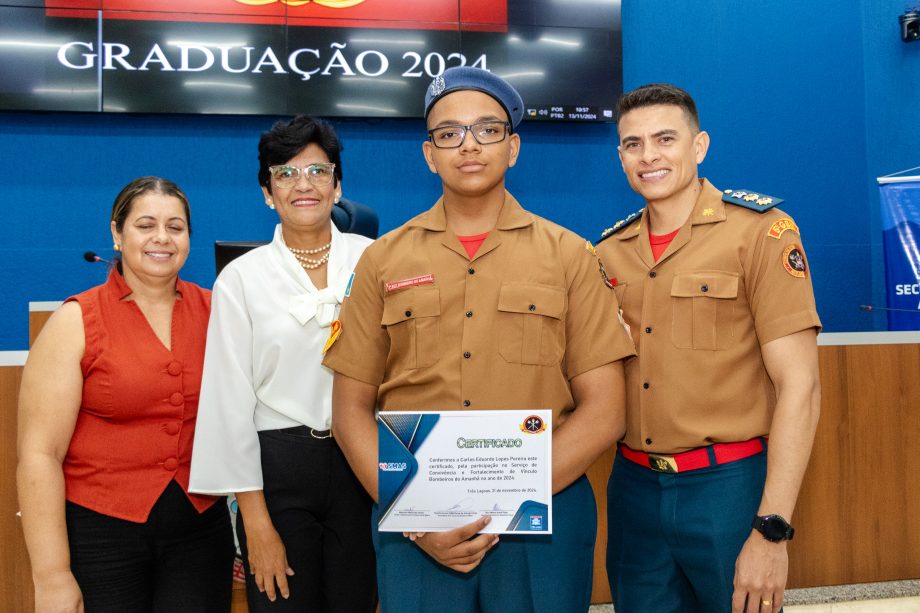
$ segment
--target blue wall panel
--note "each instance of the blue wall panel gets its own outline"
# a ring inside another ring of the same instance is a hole
[[[0,350],[23,349],[27,344],[27,307],[29,301],[59,300],[105,280],[106,267],[85,263],[81,254],[90,248],[106,258],[112,254],[108,218],[112,202],[119,189],[137,175],[154,174],[173,179],[187,192],[192,206],[192,253],[182,275],[209,288],[214,278],[213,240],[269,239],[277,216],[266,207],[256,179],[258,137],[276,118],[263,117],[107,115],[0,113],[0,191],[3,197],[3,219],[9,235],[0,247],[6,265],[0,268],[0,284],[8,290],[0,298]],[[619,173],[612,125],[566,125],[528,124],[522,128],[523,156],[509,175],[508,186],[528,208],[593,237],[615,213],[611,186]],[[421,152],[425,124],[419,120],[347,120],[334,122],[343,142],[344,194],[379,210],[382,230],[387,231],[430,206],[440,193],[439,179],[428,171]]]
[[[858,304],[884,304],[876,176],[920,164],[920,42],[907,45],[899,41],[897,15],[906,8],[902,0],[841,0],[833,5],[800,1],[626,0],[623,4],[624,83],[628,89],[651,81],[671,81],[688,89],[699,102],[703,126],[712,135],[711,151],[700,172],[722,188],[746,188],[780,196],[803,231],[825,331],[882,330],[885,316],[859,311]],[[140,174],[158,174],[177,181],[188,193],[193,207],[193,250],[184,277],[208,286],[213,282],[212,240],[269,239],[275,215],[265,208],[255,177],[257,138],[275,118],[259,117],[0,113],[0,191],[5,234],[0,250],[5,265],[0,268],[0,350],[23,349],[27,343],[27,302],[60,299],[104,280],[104,266],[85,264],[80,255],[88,249],[111,254],[107,217],[114,195],[127,181]],[[628,187],[617,162],[613,125],[523,124],[523,151],[517,167],[510,172],[508,186],[527,208],[590,237],[643,204]],[[440,191],[437,177],[429,173],[419,153],[425,126],[418,120],[350,120],[334,122],[343,140],[346,196],[377,208],[385,231],[428,207]]]

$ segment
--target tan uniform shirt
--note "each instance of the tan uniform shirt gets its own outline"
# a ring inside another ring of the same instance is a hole
[[[603,285],[596,258],[582,238],[524,210],[508,193],[496,225],[472,260],[447,224],[442,202],[371,244],[357,266],[353,287],[341,310],[342,334],[326,355],[325,365],[345,375],[379,387],[378,406],[381,410],[551,409],[555,420],[575,406],[568,379],[635,353],[630,338],[616,318],[618,308],[615,293]]]
[[[674,453],[718,442],[738,442],[768,434],[776,401],[774,388],[762,361],[761,344],[810,328],[821,328],[798,228],[786,214],[775,208],[762,213],[721,201],[722,193],[706,181],[690,216],[656,264],[653,259],[648,234],[648,210],[643,211],[641,218],[597,244],[597,251],[615,288],[639,356],[626,363],[627,405],[627,428],[624,442],[633,449],[662,453]]]

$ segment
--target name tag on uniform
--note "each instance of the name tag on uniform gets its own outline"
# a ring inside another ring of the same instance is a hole
[[[425,275],[397,281],[389,282],[385,283],[385,289],[387,293],[415,286],[434,283],[433,273]]]

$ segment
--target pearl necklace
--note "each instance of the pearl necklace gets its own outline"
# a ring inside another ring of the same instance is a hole
[[[294,253],[293,254],[303,268],[312,270],[318,268],[327,262],[328,262],[330,253],[328,251],[322,256],[316,260]]]
[[[324,245],[314,249],[298,249],[288,246],[288,248],[291,252],[295,254],[310,255],[320,253],[327,250],[331,247],[331,241]]]
[[[331,251],[331,241],[324,245],[313,249],[299,249],[291,247],[284,240],[282,231],[281,238],[282,242],[297,260],[304,269],[313,270],[318,268],[328,262]],[[319,259],[314,259],[306,256],[317,254],[326,251]]]

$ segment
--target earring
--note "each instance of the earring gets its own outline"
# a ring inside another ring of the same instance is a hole
[[[121,251],[120,245],[117,243],[113,243],[113,250],[117,252]]]
[[[340,201],[340,197],[341,196],[337,195],[334,200],[334,204],[338,204]]]
[[[270,198],[266,200],[266,204],[270,209],[274,210],[275,208],[275,206]]]

